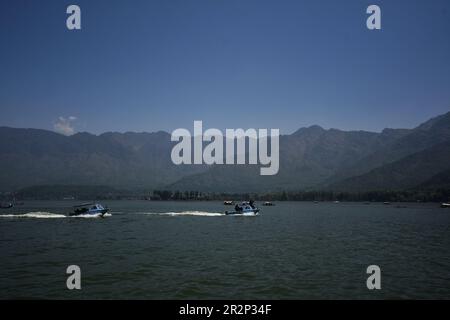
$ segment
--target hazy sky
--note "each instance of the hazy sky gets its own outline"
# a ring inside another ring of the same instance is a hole
[[[82,0],[28,1],[9,0],[0,2],[0,125],[52,129],[86,131],[97,133],[108,131],[141,131],[172,130],[183,126],[193,131],[193,120],[203,120],[205,128],[280,128],[282,133],[290,133],[303,126],[318,124],[326,128],[377,130],[387,127],[413,127],[429,118],[450,110],[450,0],[386,1],[344,0],[317,1],[207,0],[116,1]],[[82,12],[82,31],[69,31],[66,27],[66,9],[69,4],[79,4]],[[371,4],[380,5],[382,12],[382,31],[371,31],[366,28],[366,7]]]

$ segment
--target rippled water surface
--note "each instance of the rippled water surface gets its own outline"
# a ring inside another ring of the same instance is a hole
[[[395,205],[344,203],[281,202],[272,207],[263,207],[261,215],[256,217],[237,217],[225,216],[221,213],[228,208],[217,202],[104,201],[112,210],[111,216],[104,218],[66,217],[72,202],[35,202],[0,211],[0,298],[130,299],[294,299],[321,298],[326,299],[435,298],[450,299],[450,209],[441,209],[435,204],[409,204]],[[373,264],[380,265],[382,274],[381,291],[369,291],[366,286],[366,267]],[[73,264],[79,265],[82,273],[82,290],[66,289],[66,267]]]

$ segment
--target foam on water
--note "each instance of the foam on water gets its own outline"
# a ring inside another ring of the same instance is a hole
[[[0,218],[32,218],[45,219],[66,218],[98,218],[102,216],[100,214],[96,215],[87,215],[69,216],[61,214],[57,214],[48,212],[28,212],[30,213],[20,214],[10,214],[0,215]],[[107,213],[103,216],[105,217],[109,217],[112,215]]]
[[[102,216],[99,212],[98,214],[82,214],[74,216],[68,216],[66,217],[75,218],[98,218],[102,217]],[[109,217],[112,215],[108,213],[107,213],[103,215],[103,217]]]
[[[214,212],[194,211],[184,211],[180,212],[144,212],[140,214],[155,215],[160,215],[179,216],[206,216],[210,217],[217,216],[222,216],[226,215],[224,213]]]
[[[40,218],[44,219],[59,218],[66,218],[67,216],[60,214],[56,214],[48,212],[28,212],[30,213],[20,214],[12,214],[0,215],[0,217],[5,218]]]

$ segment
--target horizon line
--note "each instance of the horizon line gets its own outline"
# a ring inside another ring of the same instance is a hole
[[[170,135],[172,134],[168,131],[164,130],[148,131],[133,131],[129,130],[125,131],[107,131],[100,133],[94,133],[87,131],[78,131],[72,134],[66,135],[58,131],[45,128],[21,127],[14,127],[6,125],[0,125],[0,129],[6,128],[11,129],[38,130],[50,132],[64,136],[68,137],[73,136],[79,134],[87,134],[95,136],[99,136],[107,134],[151,134],[164,133]],[[327,131],[332,131],[334,130],[344,132],[362,132],[380,134],[387,130],[412,130],[427,122],[437,118],[445,115],[450,114],[450,110],[449,112],[442,113],[423,121],[415,126],[410,128],[398,128],[386,127],[379,131],[373,131],[361,129],[352,129],[348,130],[331,127],[325,127],[318,124],[313,124],[309,126],[300,127],[294,131],[290,133],[280,133],[280,136],[289,136],[294,134],[303,129],[310,129],[316,127],[322,130]],[[242,129],[246,130],[251,128],[225,128],[228,129]],[[257,130],[260,129],[279,129],[277,128],[253,128]],[[187,129],[187,127],[183,127],[183,129]],[[204,129],[206,130],[210,128]],[[177,129],[171,130],[173,131]]]

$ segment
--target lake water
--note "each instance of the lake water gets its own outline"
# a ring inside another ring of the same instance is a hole
[[[255,217],[233,217],[220,214],[228,208],[219,202],[104,201],[112,209],[112,216],[104,218],[83,218],[65,217],[73,203],[66,201],[47,202],[35,201],[10,209],[1,210],[0,225],[0,298],[123,299],[382,299],[390,298],[450,299],[450,209],[439,209],[438,204],[402,204],[402,208],[395,205],[344,203],[279,202],[273,207],[262,207],[262,215]],[[67,290],[66,285],[66,267],[73,264],[81,267],[82,290]],[[377,264],[381,269],[381,290],[368,290],[366,286],[366,267]]]

